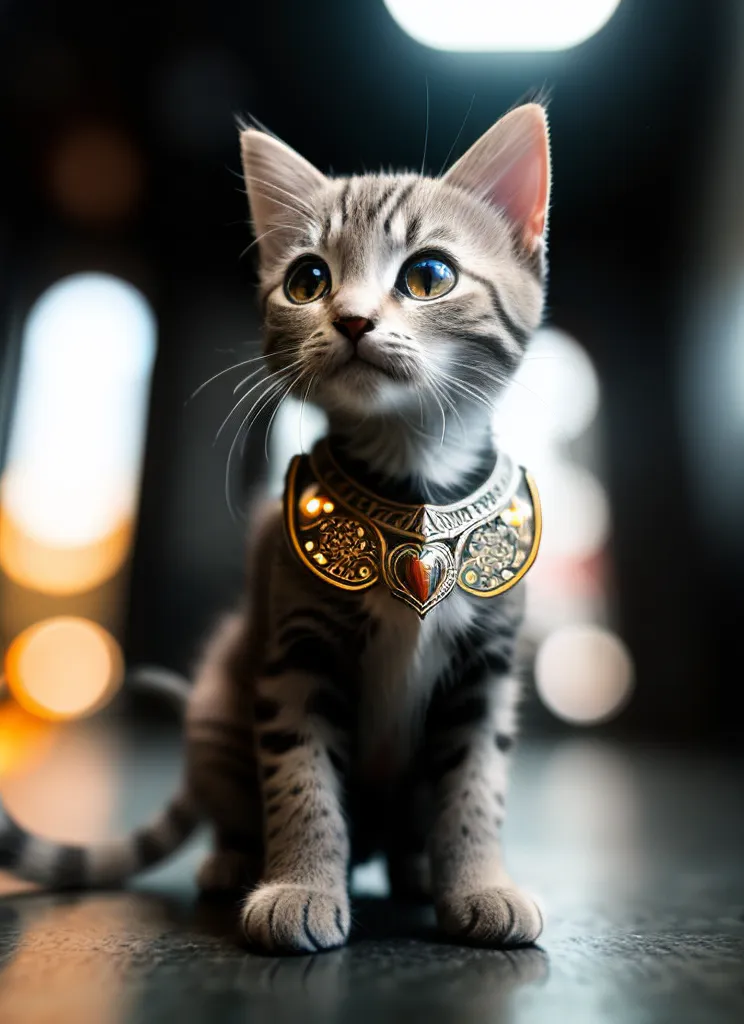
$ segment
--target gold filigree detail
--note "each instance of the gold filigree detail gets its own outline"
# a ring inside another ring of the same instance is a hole
[[[332,578],[349,584],[366,583],[377,571],[374,537],[364,526],[354,519],[338,516],[323,516],[320,520],[304,530],[302,535],[310,537],[303,540],[303,546],[308,556]]]
[[[463,549],[459,579],[471,590],[485,592],[493,591],[514,576],[519,555],[519,536],[516,529],[497,519],[478,528],[470,535]]]

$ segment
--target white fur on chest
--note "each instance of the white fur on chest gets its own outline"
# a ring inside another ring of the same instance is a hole
[[[434,685],[450,661],[455,638],[469,627],[474,617],[473,600],[457,588],[421,620],[413,610],[391,595],[385,586],[376,586],[365,597],[365,609],[375,623],[375,630],[362,655],[359,718],[359,749],[362,765],[384,761],[392,771],[405,765],[418,736]]]

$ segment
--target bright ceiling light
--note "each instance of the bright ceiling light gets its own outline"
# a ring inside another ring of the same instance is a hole
[[[569,3],[561,3],[557,0],[427,0],[426,4],[418,0],[384,0],[385,5],[399,26],[416,41],[436,49],[452,51],[555,51],[570,48],[590,38],[606,24],[618,6],[621,0],[573,0]]]
[[[633,683],[633,667],[630,654],[618,636],[606,629],[594,625],[580,624],[560,628],[545,640],[538,651],[535,668],[537,690],[544,704],[558,717],[574,724],[587,725],[596,724],[618,715],[629,699]]]

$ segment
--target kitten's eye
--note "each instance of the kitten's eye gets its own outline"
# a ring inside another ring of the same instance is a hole
[[[416,258],[404,266],[398,279],[396,286],[403,294],[418,300],[426,300],[441,297],[450,291],[456,283],[457,277],[454,268],[442,259],[435,257]]]
[[[285,281],[285,295],[292,302],[296,304],[305,304],[318,300],[327,294],[330,289],[331,283],[330,271],[324,260],[314,256],[304,257],[291,268]]]

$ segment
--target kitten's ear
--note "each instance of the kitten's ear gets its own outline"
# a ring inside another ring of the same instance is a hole
[[[545,234],[550,190],[550,157],[547,116],[543,107],[533,103],[518,107],[499,120],[443,175],[446,182],[476,193],[503,211],[518,231],[527,250],[533,252]]]
[[[240,136],[242,161],[248,198],[262,260],[270,260],[281,252],[292,232],[301,229],[310,217],[304,212],[308,208],[308,197],[327,181],[323,174],[288,146],[271,135],[253,128],[244,128]]]

